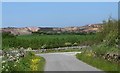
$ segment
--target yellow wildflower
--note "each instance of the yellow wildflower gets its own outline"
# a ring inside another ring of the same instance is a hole
[[[41,60],[39,59],[32,59],[32,63],[36,64],[37,63]]]
[[[31,67],[32,71],[37,71],[38,67],[37,63],[41,60],[36,58],[31,60],[31,64],[30,69]]]

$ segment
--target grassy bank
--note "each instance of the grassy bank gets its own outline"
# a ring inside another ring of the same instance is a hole
[[[118,70],[120,73],[120,65],[117,64],[119,63],[113,63],[103,59],[102,58],[94,57],[90,54],[77,54],[76,57],[80,60],[92,66],[107,72],[110,73],[118,73]]]
[[[30,52],[26,54],[25,57],[18,59],[20,60],[14,61],[9,61],[5,63],[2,64],[3,68],[2,72],[4,73],[5,72],[18,72],[25,71],[23,72],[34,71],[39,71],[43,72],[44,71],[45,59],[39,56],[37,56],[34,54]]]
[[[35,56],[34,54],[30,53],[28,53],[30,54],[25,57],[21,59],[19,64],[17,64],[17,66],[15,70],[18,71],[44,71],[44,69],[45,59],[39,56]]]

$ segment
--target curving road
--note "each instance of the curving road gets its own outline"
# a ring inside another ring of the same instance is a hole
[[[81,53],[79,52],[66,52],[62,53],[52,53],[40,54],[36,54],[43,57],[47,60],[46,61],[45,71],[100,71],[100,70],[93,67],[77,59],[76,59],[74,55],[77,53]]]

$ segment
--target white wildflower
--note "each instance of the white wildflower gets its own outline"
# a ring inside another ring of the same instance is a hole
[[[8,69],[5,70],[8,71]]]
[[[18,63],[19,63],[19,60],[15,61]]]
[[[21,47],[20,50],[23,50],[25,48]]]
[[[3,70],[5,67],[6,66],[2,66]]]
[[[29,51],[33,49],[29,47],[27,50]]]
[[[5,63],[7,61],[2,61],[2,63]]]
[[[10,56],[10,54],[7,54],[7,56]]]
[[[19,57],[15,57],[18,59],[19,59]]]
[[[13,66],[16,67],[16,65]]]
[[[15,55],[18,57],[21,55],[19,53]]]
[[[14,56],[9,56],[9,58],[12,58]]]

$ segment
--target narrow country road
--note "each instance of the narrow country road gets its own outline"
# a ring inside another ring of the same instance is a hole
[[[52,53],[40,54],[36,54],[43,57],[46,59],[45,71],[100,71],[100,70],[93,67],[75,58],[75,56],[74,55],[78,52],[66,52],[62,53]]]

